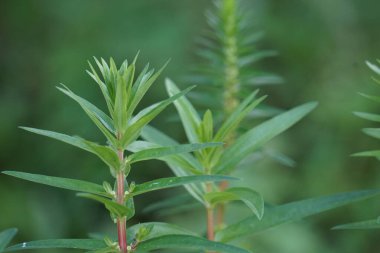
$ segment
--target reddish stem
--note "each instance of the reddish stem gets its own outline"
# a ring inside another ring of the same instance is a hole
[[[118,217],[117,222],[118,240],[121,253],[128,253],[127,244],[126,223],[126,219],[124,216],[123,218],[119,218]],[[125,175],[123,171],[120,171],[117,175],[117,190],[116,194],[117,202],[122,205],[124,205],[125,199],[124,200],[124,195],[125,191],[124,186]],[[123,155],[123,151],[119,149],[118,154],[119,160],[122,162],[124,158]]]
[[[213,241],[215,239],[214,232],[214,209],[211,205],[210,207],[207,207],[207,237],[208,239]],[[207,183],[207,192],[211,192],[212,190],[212,183]]]

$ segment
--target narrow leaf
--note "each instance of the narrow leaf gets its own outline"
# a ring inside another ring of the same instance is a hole
[[[72,249],[95,250],[107,247],[107,246],[102,240],[88,239],[52,239],[48,240],[43,240],[27,242],[21,243],[10,247],[5,250],[5,252],[17,251],[21,250],[42,249],[53,249],[57,248]]]
[[[0,232],[0,252],[4,252],[3,251],[11,241],[13,239],[17,232],[17,230],[16,228],[12,228]]]
[[[141,242],[138,246],[136,252],[138,253],[145,252],[153,250],[161,249],[165,249],[202,250],[222,252],[229,253],[249,253],[249,251],[230,245],[225,244],[218,242],[212,241],[199,237],[187,235],[168,235],[164,236],[158,237],[152,239]]]
[[[374,197],[380,194],[380,190],[364,190],[354,192],[342,193],[321,197],[303,200],[289,203],[273,207],[267,207],[262,220],[259,220],[254,216],[249,217],[239,222],[229,226],[224,229],[217,232],[216,236],[217,240],[226,242],[246,236],[250,236],[281,224],[294,221],[329,210],[352,203]]]
[[[361,118],[372,121],[376,122],[380,122],[380,115],[378,114],[369,113],[363,112],[354,112],[355,115]]]
[[[85,181],[58,177],[54,177],[42,175],[28,173],[13,171],[4,171],[1,173],[11,176],[29,181],[42,184],[51,186],[80,192],[84,192],[91,193],[104,196],[109,198],[109,196],[104,190],[102,186],[97,184]]]
[[[188,139],[191,143],[195,143],[200,142],[197,133],[197,129],[201,121],[199,116],[195,109],[191,104],[185,97],[181,97],[181,98],[175,101],[174,104],[179,114]],[[169,96],[172,96],[180,91],[178,88],[170,79],[166,79],[166,88],[168,92]]]
[[[279,134],[286,130],[297,122],[314,109],[318,104],[314,102],[311,102],[292,109],[273,118],[250,130],[238,138],[234,144],[227,148],[219,162],[214,169],[215,173],[225,174],[230,173],[241,160],[254,151],[262,147],[266,143]]]
[[[146,125],[152,120],[160,113],[170,104],[184,95],[194,88],[194,85],[182,91],[177,93],[169,98],[156,104],[145,109],[138,114],[133,118],[132,117],[130,125],[127,129],[121,141],[123,147],[126,147],[130,143],[138,138],[142,128]]]
[[[161,157],[173,155],[182,153],[186,153],[195,151],[201,149],[212,147],[223,145],[223,143],[196,143],[192,144],[186,144],[166,147],[162,147],[146,149],[135,153],[129,156],[129,161],[132,163],[145,160],[156,159]]]
[[[45,130],[26,127],[19,127],[27,131],[52,138],[69,144],[77,147],[92,153],[96,155],[104,162],[109,166],[115,169],[119,169],[119,160],[117,154],[109,147],[100,145],[83,139],[79,137],[70,136],[63,134],[51,131]]]
[[[132,193],[130,194],[133,196],[152,191],[163,189],[180,186],[182,185],[199,182],[221,181],[226,180],[233,180],[237,178],[235,178],[226,176],[212,175],[201,175],[197,176],[193,176],[175,177],[162,178],[136,185]]]
[[[258,219],[262,219],[264,212],[264,202],[262,196],[257,192],[251,189],[243,187],[234,187],[222,192],[214,192],[206,194],[205,198],[210,204],[214,205],[218,203],[229,202],[229,201],[240,200],[244,202],[252,211],[258,218]]]
[[[369,220],[357,222],[346,224],[336,226],[331,229],[338,230],[357,229],[380,229],[380,219],[378,218],[376,219]]]
[[[113,214],[119,218],[121,218],[125,217],[129,218],[132,216],[132,212],[134,212],[126,206],[121,205],[116,202],[106,198],[99,196],[91,194],[85,193],[80,193],[76,195],[78,196],[94,200],[103,204],[106,208],[108,210]]]

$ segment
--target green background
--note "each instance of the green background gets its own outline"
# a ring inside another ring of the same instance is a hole
[[[93,156],[64,144],[24,132],[16,126],[29,126],[79,135],[102,143],[102,136],[75,104],[56,90],[55,86],[62,82],[79,94],[103,108],[104,104],[96,85],[85,72],[87,61],[93,56],[108,58],[112,55],[119,63],[125,58],[131,58],[141,49],[138,65],[140,69],[148,62],[157,69],[170,57],[171,62],[143,102],[145,105],[167,97],[162,80],[169,76],[183,88],[190,84],[183,78],[197,62],[195,39],[207,28],[203,12],[212,6],[211,1],[178,0],[100,1],[66,1],[50,0],[20,1],[2,0],[0,7],[0,170],[13,170],[90,180],[101,183],[104,179],[111,180],[108,170]],[[304,198],[360,189],[379,187],[378,160],[367,158],[353,158],[350,154],[379,146],[377,141],[362,134],[360,129],[372,125],[354,116],[351,111],[379,111],[375,104],[358,96],[356,92],[380,93],[380,89],[371,80],[372,73],[365,65],[366,60],[374,61],[379,55],[380,2],[376,0],[320,0],[298,1],[255,0],[243,2],[253,14],[252,21],[259,31],[265,31],[265,38],[258,43],[258,49],[276,49],[280,55],[252,66],[281,75],[286,81],[283,85],[262,88],[260,92],[270,95],[266,103],[281,108],[289,108],[311,100],[320,101],[319,107],[298,125],[268,144],[292,157],[298,164],[293,168],[285,167],[268,159],[263,160],[240,172],[269,203],[279,204]],[[73,193],[26,182],[0,175],[0,228],[19,227],[17,242],[47,238],[83,238],[90,232],[112,231],[112,224],[102,207],[89,201],[77,198]],[[330,231],[331,227],[338,224],[378,217],[380,209],[376,198],[266,231],[251,240],[253,251],[271,253],[315,253],[319,252],[372,253],[379,247],[378,240],[380,233],[376,231]],[[204,214],[201,209],[167,212],[162,214],[142,213],[143,208],[149,204],[182,193],[182,188],[144,195],[136,199],[137,215],[133,222],[170,220],[199,232],[204,233]],[[137,182],[170,175],[169,169],[162,162],[146,162],[136,167],[130,176]],[[171,121],[174,110],[172,106],[156,119],[152,124],[185,143],[185,138],[179,123]],[[232,207],[228,210],[230,216],[238,217],[246,215],[245,209]]]

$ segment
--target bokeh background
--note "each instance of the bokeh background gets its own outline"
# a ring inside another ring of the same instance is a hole
[[[212,6],[212,1],[174,0],[105,1],[95,0],[74,1],[42,0],[21,1],[1,0],[0,8],[0,170],[14,170],[90,180],[101,183],[103,179],[111,180],[108,170],[94,156],[58,142],[24,132],[17,126],[30,126],[83,136],[100,142],[104,141],[99,133],[73,101],[59,93],[55,87],[61,82],[103,108],[101,95],[93,81],[86,74],[87,62],[92,56],[113,57],[119,62],[125,58],[131,58],[141,49],[138,67],[142,68],[147,62],[158,68],[170,57],[172,61],[143,103],[148,104],[166,97],[163,82],[165,76],[172,77],[182,88],[190,84],[183,78],[197,61],[195,39],[206,29],[204,11]],[[358,96],[356,92],[380,93],[380,89],[371,80],[371,73],[365,65],[366,60],[374,61],[380,54],[379,14],[380,2],[376,0],[313,0],[305,1],[248,0],[244,2],[253,14],[253,20],[258,30],[265,31],[266,36],[258,44],[258,49],[276,49],[279,57],[267,59],[254,67],[279,74],[287,81],[282,85],[263,88],[261,92],[269,95],[267,102],[275,107],[288,108],[312,100],[320,101],[319,107],[299,124],[268,145],[292,157],[298,163],[292,168],[286,167],[265,158],[242,173],[252,182],[252,186],[262,193],[268,202],[278,204],[305,198],[352,190],[380,187],[378,167],[380,163],[374,159],[349,157],[354,152],[377,147],[379,143],[361,133],[360,129],[372,125],[352,115],[352,111],[380,111],[376,105]],[[102,207],[89,201],[77,198],[73,193],[30,183],[0,175],[0,229],[19,227],[17,242],[47,238],[85,238],[88,232],[112,231],[112,223]],[[372,253],[380,248],[378,231],[331,231],[331,227],[337,224],[377,217],[380,211],[379,199],[372,199],[270,230],[252,238],[253,252],[280,253],[315,253],[319,252]],[[136,199],[137,215],[133,222],[158,220],[175,222],[198,232],[204,232],[204,215],[201,209],[164,211],[160,214],[143,212],[147,205],[183,193],[180,188],[145,195]],[[172,174],[162,162],[148,162],[136,167],[131,175],[137,183]],[[169,108],[152,123],[179,140],[185,141],[182,129],[171,117],[175,109]],[[245,213],[239,208],[231,208],[229,214],[244,217]]]

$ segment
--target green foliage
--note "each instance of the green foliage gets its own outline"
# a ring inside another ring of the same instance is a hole
[[[285,223],[298,220],[313,215],[345,205],[380,195],[380,190],[364,190],[362,191],[358,191],[345,193],[341,193],[328,196],[314,198],[288,203],[282,205],[266,208],[266,210],[262,220],[258,220],[255,216],[248,217],[217,232],[216,237],[221,241],[226,242],[241,238],[246,236],[250,236],[279,225]]]
[[[348,229],[379,229],[380,227],[379,219],[374,220],[370,220],[340,225],[334,227],[333,229],[341,229],[339,230]],[[363,112],[354,112],[355,115],[359,117],[370,121],[379,122],[380,120],[380,116],[376,114]],[[380,158],[380,150],[372,150],[370,151],[365,151],[353,154],[353,156],[364,157],[374,157],[378,159]],[[363,132],[369,136],[379,139],[380,137],[380,128],[363,128]],[[366,61],[368,67],[378,75],[380,76],[380,68],[376,65]],[[380,103],[380,97],[359,93],[362,96],[366,98],[375,102]],[[373,78],[376,83],[380,85],[380,80]],[[380,60],[377,62],[380,63]]]
[[[4,250],[11,241],[16,234],[18,229],[12,228],[0,232],[0,252],[3,252]]]
[[[22,250],[41,249],[50,249],[57,248],[72,249],[93,250],[100,249],[106,247],[106,244],[102,240],[86,239],[52,239],[48,240],[42,240],[27,242],[22,243],[14,245],[8,248],[7,248],[5,252],[10,252]]]
[[[135,114],[135,110],[141,100],[163,69],[154,74],[153,70],[148,71],[148,65],[135,80],[135,69],[136,57],[130,65],[125,60],[118,69],[112,57],[108,65],[103,59],[95,61],[101,73],[102,80],[91,64],[89,74],[98,84],[103,94],[109,111],[109,116],[91,103],[75,94],[65,86],[57,88],[78,103],[92,121],[104,135],[108,141],[106,145],[102,145],[77,137],[49,131],[26,127],[21,127],[25,130],[61,141],[97,155],[110,169],[111,173],[116,179],[113,188],[108,182],[104,182],[103,186],[80,180],[47,176],[13,171],[4,171],[3,174],[34,182],[51,186],[80,192],[76,195],[102,203],[109,212],[112,219],[117,225],[119,237],[118,244],[106,238],[104,242],[90,239],[60,239],[37,241],[16,245],[8,248],[7,251],[14,251],[24,249],[67,248],[91,250],[95,252],[127,252],[137,245],[127,245],[126,230],[126,221],[133,217],[135,212],[133,197],[151,191],[179,186],[185,184],[214,181],[228,180],[232,177],[205,175],[199,175],[158,179],[137,185],[133,181],[129,186],[127,178],[132,164],[142,161],[167,157],[179,157],[178,161],[185,162],[186,153],[216,147],[222,144],[217,142],[207,143],[195,143],[179,145],[157,146],[141,149],[136,141],[143,127],[152,120],[169,105],[190,91],[194,87],[189,87],[183,91],[177,90],[167,99],[152,105]],[[140,243],[142,249],[153,249],[165,247],[190,247],[190,242],[199,242],[197,249],[233,249],[243,253],[236,248],[221,244],[215,244],[206,240],[192,236],[184,237],[174,240],[170,237],[152,238],[148,236],[153,228],[142,227],[133,236],[140,240],[146,239]],[[0,245],[4,249],[12,236],[12,231],[2,233],[4,245]],[[134,147],[140,149],[124,157],[127,149],[131,151]],[[134,142],[132,149],[127,148]]]

